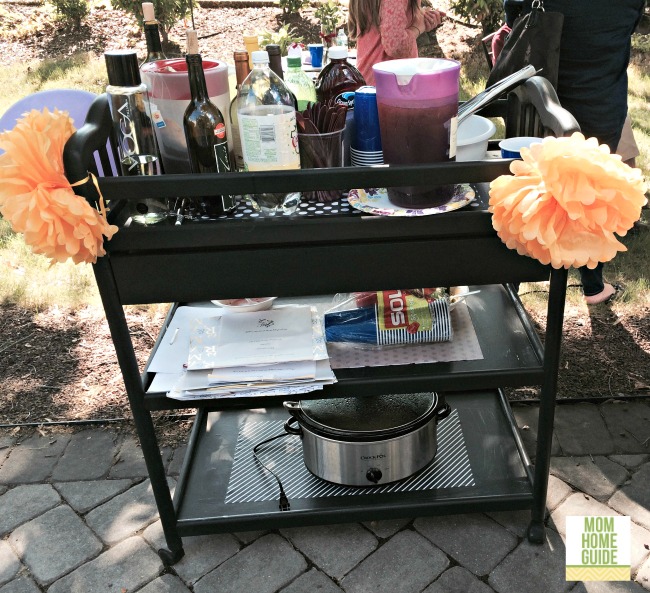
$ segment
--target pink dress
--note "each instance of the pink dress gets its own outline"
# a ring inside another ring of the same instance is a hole
[[[418,56],[416,39],[414,32],[406,31],[412,20],[411,13],[409,9],[409,0],[381,0],[380,19],[380,25],[379,30],[375,27],[357,39],[357,67],[361,72],[368,85],[374,85],[375,81],[372,66],[377,63],[393,59],[404,58],[413,58]]]

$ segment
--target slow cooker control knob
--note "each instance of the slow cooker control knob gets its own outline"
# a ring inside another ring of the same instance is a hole
[[[382,477],[382,473],[380,469],[376,468],[369,468],[366,473],[366,478],[371,482],[375,484],[376,484],[380,481]]]

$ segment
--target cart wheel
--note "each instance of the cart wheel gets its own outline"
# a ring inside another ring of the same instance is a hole
[[[528,528],[527,535],[528,539],[530,543],[539,544],[543,544],[545,540],[545,527],[543,522],[531,521]]]
[[[179,548],[176,552],[172,552],[169,550],[164,548],[158,549],[158,554],[164,566],[168,567],[171,566],[180,560],[184,555],[184,548]]]

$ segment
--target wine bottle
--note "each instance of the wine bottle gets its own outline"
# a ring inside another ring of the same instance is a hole
[[[236,92],[230,104],[229,111],[229,115],[231,126],[231,148],[233,168],[238,171],[244,171],[244,164],[242,148],[239,130],[237,111],[237,95],[242,84],[250,72],[249,59],[249,55],[247,51],[235,51],[234,57],[236,80]]]
[[[223,173],[231,170],[225,121],[221,111],[209,100],[201,56],[198,52],[198,40],[196,31],[190,30],[187,34],[187,49],[186,60],[190,86],[191,100],[184,114],[183,124],[192,173]],[[217,216],[233,209],[236,205],[235,196],[223,195],[206,198],[203,206],[208,216]]]
[[[152,2],[143,2],[142,5],[144,21],[144,27],[147,50],[147,56],[140,66],[145,63],[166,59],[162,46],[160,38],[159,23],[155,18],[154,6]]]

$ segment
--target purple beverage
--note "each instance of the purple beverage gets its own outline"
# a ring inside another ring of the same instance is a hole
[[[376,81],[378,110],[384,162],[388,164],[422,164],[455,160],[455,148],[456,120],[458,109],[458,85],[460,65],[457,61],[443,59],[417,58],[384,62],[373,66]],[[397,206],[413,209],[429,208],[444,204],[453,197],[454,185],[436,186],[407,186],[388,188],[388,199]]]
[[[458,107],[457,97],[453,96],[451,100],[441,101],[440,105],[423,108],[411,104],[407,107],[378,102],[384,162],[388,164],[418,164],[456,160],[449,157],[451,126],[452,118],[456,118]],[[446,203],[453,197],[454,185],[442,185],[433,187],[419,186],[407,186],[387,188],[389,200],[397,206],[413,209],[433,207]]]

